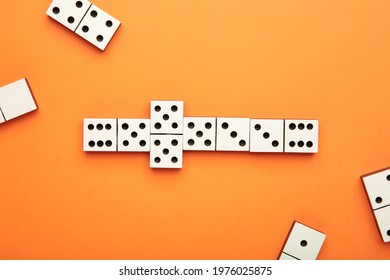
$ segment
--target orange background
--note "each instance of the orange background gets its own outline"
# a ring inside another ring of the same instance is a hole
[[[390,87],[390,1],[366,1],[190,0],[139,1],[115,0],[92,0],[95,4],[123,22],[106,51],[102,52],[44,14],[52,1],[1,1],[0,34],[1,86],[26,76],[29,81],[40,110],[0,125],[0,259],[276,259],[294,219],[328,234],[318,259],[390,259],[390,245],[382,242],[360,180],[361,175],[390,165],[389,99]],[[183,170],[150,170],[148,153],[85,153],[82,149],[82,125],[84,117],[149,118],[150,100],[184,100],[184,116],[238,116],[256,118],[314,118],[320,121],[319,153],[314,155],[294,154],[262,154],[231,152],[185,152]]]

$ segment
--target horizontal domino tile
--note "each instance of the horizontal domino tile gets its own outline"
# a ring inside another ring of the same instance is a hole
[[[53,0],[46,12],[47,15],[98,48],[103,51],[104,51],[121,24],[121,22],[90,2],[85,0]]]

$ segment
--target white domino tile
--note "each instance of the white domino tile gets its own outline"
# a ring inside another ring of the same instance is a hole
[[[0,117],[3,121],[7,121],[33,111],[37,109],[35,102],[26,79],[21,79],[19,80],[4,86],[0,88],[0,107],[1,111],[0,113],[2,116]]]
[[[183,134],[183,115],[184,105],[183,101],[151,101],[151,109],[150,107],[151,115],[151,134]]]
[[[182,168],[183,152],[183,147],[182,143],[183,135],[151,135],[150,150],[150,168]]]
[[[215,151],[216,147],[216,117],[184,117],[183,146],[183,150],[202,151]]]
[[[281,253],[279,260],[298,260],[298,259],[284,253]]]
[[[74,32],[88,10],[92,4],[88,1],[82,0],[54,0],[51,4],[46,12],[46,14],[66,27]]]
[[[362,176],[362,180],[373,212],[374,212],[375,219],[383,241],[386,242],[390,242],[390,167],[385,169],[381,170]]]
[[[320,232],[298,222],[294,222],[293,226],[291,230],[282,252],[283,253],[300,260],[315,260],[317,257],[326,237],[324,233]]]
[[[314,153],[318,152],[318,120],[285,120],[285,146],[284,151],[291,153]]]
[[[250,131],[250,118],[217,118],[217,128],[216,151],[249,151]]]
[[[116,32],[120,25],[120,21],[116,19],[104,11],[92,4],[90,8],[84,17],[75,32],[83,38],[103,51],[107,46]]]
[[[150,151],[150,119],[118,119],[118,151],[127,152],[146,152]]]
[[[283,152],[284,146],[284,119],[250,119],[250,152]]]
[[[88,118],[84,118],[84,151],[102,152],[117,151],[117,119],[109,118],[104,119]]]

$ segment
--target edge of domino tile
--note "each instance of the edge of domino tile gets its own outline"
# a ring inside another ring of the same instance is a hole
[[[370,198],[368,193],[367,188],[364,182],[364,178],[369,176],[374,175],[383,171],[390,170],[390,165],[389,167],[383,168],[360,176],[361,181],[363,185],[363,187],[368,203],[369,209],[370,211],[377,228],[378,234],[383,243],[389,243],[389,242],[384,240],[380,226],[375,215],[375,211],[378,210],[379,210],[385,207],[390,207],[390,205],[387,205],[375,210],[374,210],[372,204],[371,206]]]
[[[29,82],[27,78],[21,78],[24,79],[26,83],[32,98],[35,104],[36,109],[34,110],[38,110],[39,108],[39,106],[37,102],[34,94],[32,90]]]
[[[364,174],[360,176],[361,180],[363,180],[364,177],[367,177],[375,174],[386,170],[390,170],[390,166],[380,169]],[[363,182],[364,185],[364,181],[361,182]]]
[[[279,253],[277,257],[277,260],[279,260],[282,254],[283,253],[287,254],[283,251],[288,240],[293,229],[295,224],[298,223],[311,229],[321,233],[324,234],[326,240],[326,235],[325,233],[303,223],[296,220],[294,220],[290,227],[285,239],[285,240]],[[291,256],[295,258],[297,257],[293,256]],[[296,260],[301,260],[299,259],[298,259]]]

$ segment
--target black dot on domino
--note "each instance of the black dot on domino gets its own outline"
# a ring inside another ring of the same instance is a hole
[[[102,42],[103,40],[104,39],[102,35],[98,35],[96,38],[96,39],[98,42]]]
[[[89,27],[85,25],[85,26],[82,27],[82,31],[85,33],[87,33],[89,31]]]
[[[136,138],[138,136],[137,132],[133,131],[131,134],[132,139],[133,138]]]
[[[140,129],[145,129],[146,127],[145,123],[140,123],[139,126]]]
[[[200,138],[201,137],[203,136],[203,132],[201,131],[197,131],[196,134],[196,136]]]
[[[93,18],[97,17],[98,13],[96,12],[98,11],[92,10],[90,14]]]
[[[125,140],[123,142],[123,146],[127,146],[126,147],[129,145],[129,141]]]
[[[106,143],[105,143],[107,147],[111,147],[112,145],[112,141],[108,140],[107,139]]]
[[[95,146],[95,142],[93,141],[89,141],[88,145],[91,147],[94,147]]]
[[[167,155],[168,153],[169,155],[169,149],[164,149],[163,152],[163,154]]]
[[[223,129],[227,129],[229,127],[228,123],[224,122],[223,124],[222,122],[222,127]]]
[[[103,125],[101,124],[97,124],[96,126],[97,130],[102,130],[103,129]]]
[[[89,124],[88,127],[89,130],[93,130],[94,129],[94,125],[93,124]]]
[[[272,146],[274,147],[278,147],[279,143],[277,140],[273,140],[275,141],[272,141]]]
[[[76,7],[79,8],[80,8],[84,5],[83,4],[81,1],[77,1],[76,3]]]
[[[173,146],[177,146],[178,145],[178,141],[175,139],[171,141],[171,145]]]
[[[187,125],[189,129],[193,129],[195,126],[196,125],[192,122],[189,122],[191,123],[187,123],[189,124]]]
[[[172,163],[177,163],[178,162],[178,158],[176,157],[172,157],[171,160]]]
[[[255,130],[259,131],[261,129],[261,125],[260,124],[256,124],[254,128],[255,128]]]
[[[155,157],[154,159],[155,163],[160,163],[161,161],[162,160],[158,157]]]
[[[127,123],[123,123],[122,125],[122,129],[125,130],[126,130],[130,127],[129,126]]]
[[[236,138],[237,136],[237,132],[236,131],[232,131],[230,134],[230,135],[232,138]]]
[[[140,146],[142,147],[146,146],[146,141],[145,140],[141,140],[139,143]]]
[[[205,146],[211,146],[211,140],[208,139],[204,141]]]
[[[70,16],[69,18],[68,16],[68,20],[67,18],[68,23],[73,24],[75,20],[74,17]]]
[[[208,121],[205,125],[206,130],[207,129],[210,129],[212,126],[213,125],[209,122]]]
[[[189,146],[193,146],[195,143],[193,139],[189,139],[187,142]]]
[[[110,28],[110,26],[111,28],[113,24],[111,20],[107,20],[109,21],[106,21],[106,26]]]
[[[268,132],[265,132],[263,135],[264,138],[267,139],[271,136],[270,135]]]
[[[155,140],[154,143],[155,146],[159,146],[161,144],[160,140]]]
[[[60,9],[58,7],[54,7],[52,10],[53,13],[55,14],[59,14],[60,13]]]
[[[97,143],[98,148],[99,147],[103,147],[104,143],[103,141],[99,140]]]
[[[161,129],[161,123],[157,122],[157,124],[156,122],[154,126],[155,128],[156,129]]]
[[[243,147],[246,145],[246,141],[244,140],[240,140],[239,143],[240,146]]]
[[[308,244],[309,243],[305,240],[302,240],[300,243],[300,244],[302,247],[306,247]]]
[[[375,202],[379,204],[382,203],[383,199],[380,197],[376,197]]]

